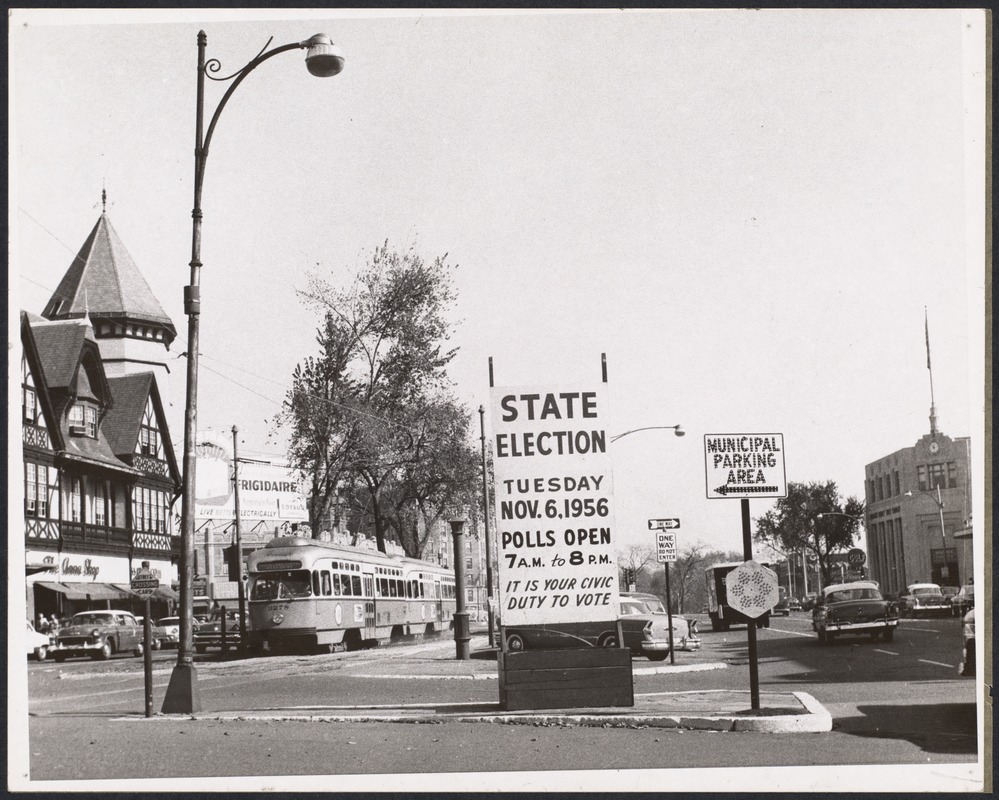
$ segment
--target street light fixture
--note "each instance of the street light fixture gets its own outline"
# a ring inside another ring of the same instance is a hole
[[[931,499],[936,505],[938,510],[942,548],[942,555],[941,578],[945,579],[949,578],[949,569],[947,565],[947,550],[946,543],[943,511],[945,504],[942,500],[940,484],[935,485],[936,494],[931,493],[921,489],[918,491]],[[911,498],[915,497],[911,490],[904,493],[904,497]]]
[[[192,713],[202,710],[193,661],[193,610],[195,478],[196,454],[195,450],[199,348],[202,197],[203,180],[211,139],[221,113],[236,88],[259,65],[277,54],[295,49],[307,49],[306,66],[310,73],[319,77],[333,77],[343,69],[344,55],[326,34],[317,34],[308,39],[268,49],[270,38],[258,55],[235,73],[225,77],[215,77],[222,65],[218,59],[206,60],[207,35],[203,30],[198,33],[198,56],[193,224],[190,284],[184,287],[184,306],[188,321],[188,338],[182,497],[180,593],[180,634],[177,663],[173,670],[162,708],[163,713]],[[204,90],[206,77],[221,82],[232,81],[219,102],[204,133]]]
[[[680,437],[685,435],[681,425],[675,425],[673,426],[656,426],[644,427],[627,431],[625,432],[611,437],[610,441],[613,442],[628,435],[642,431],[651,430],[660,430],[658,429],[668,430],[672,429],[675,436]]]

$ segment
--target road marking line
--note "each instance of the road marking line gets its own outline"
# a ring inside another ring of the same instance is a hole
[[[955,669],[954,665],[923,659],[917,659],[919,662],[938,666],[943,667],[950,669]]]
[[[876,652],[889,655],[896,656],[901,655],[897,652],[889,651],[877,648],[873,648],[873,651]]]

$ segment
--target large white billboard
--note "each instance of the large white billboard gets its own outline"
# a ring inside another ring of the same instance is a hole
[[[241,461],[238,469],[240,512],[241,520],[267,520],[300,522],[309,520],[306,498],[293,471],[287,466],[265,463],[248,463]],[[233,488],[233,465],[228,453],[216,444],[204,443],[197,448],[196,483],[196,503],[195,518],[200,519],[235,519],[235,500]]]
[[[608,450],[608,394],[606,384],[586,388],[561,386],[495,387],[491,390],[498,556],[499,611],[503,625],[511,625],[616,620],[619,607],[612,474]]]

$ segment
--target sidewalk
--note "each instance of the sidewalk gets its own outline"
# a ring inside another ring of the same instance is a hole
[[[752,710],[749,691],[730,690],[636,693],[634,707],[505,711],[500,708],[498,686],[496,703],[413,703],[401,705],[358,704],[354,705],[297,706],[293,708],[199,713],[197,719],[241,719],[398,722],[412,723],[479,722],[555,726],[650,727],[749,732],[823,732],[832,730],[832,718],[828,711],[811,696],[801,692],[775,693],[760,693],[760,709]],[[345,666],[344,674],[358,678],[413,681],[428,680],[499,680],[495,649],[490,649],[485,636],[472,636],[470,660],[457,660],[452,640],[371,651],[371,656]],[[647,666],[635,663],[633,675],[668,674],[727,668],[722,662],[683,663],[682,652],[672,665],[667,662]],[[178,717],[155,717],[166,721]]]

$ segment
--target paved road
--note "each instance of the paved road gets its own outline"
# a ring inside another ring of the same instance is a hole
[[[971,769],[942,767],[976,761],[975,682],[957,677],[961,628],[955,619],[905,621],[892,644],[848,637],[826,646],[818,644],[805,616],[792,616],[758,632],[762,690],[809,692],[831,711],[836,722],[832,733],[803,735],[722,734],[644,729],[533,728],[453,723],[427,726],[375,723],[319,723],[266,720],[231,721],[143,719],[141,660],[32,665],[29,669],[31,770],[35,779],[244,775],[379,774],[492,771],[527,775],[526,770],[635,770],[643,768],[828,764],[936,765],[933,774],[973,774]],[[292,710],[355,704],[459,703],[496,704],[495,665],[484,661],[475,666],[482,679],[426,680],[413,677],[428,648],[454,647],[446,643],[313,657],[288,656],[239,662],[199,661],[199,685],[205,711],[287,714]],[[704,648],[696,653],[677,653],[677,665],[721,663],[726,667],[707,671],[657,674],[648,660],[636,659],[635,693],[749,687],[745,630],[702,634]],[[157,657],[153,707],[158,711],[175,657],[169,653]],[[920,775],[918,766],[898,772],[899,789]],[[141,752],[152,756],[121,758],[123,752]],[[828,788],[846,788],[847,774]],[[607,778],[600,772],[582,786]],[[955,791],[967,787],[959,781],[947,786]],[[928,777],[910,786],[923,789]]]

